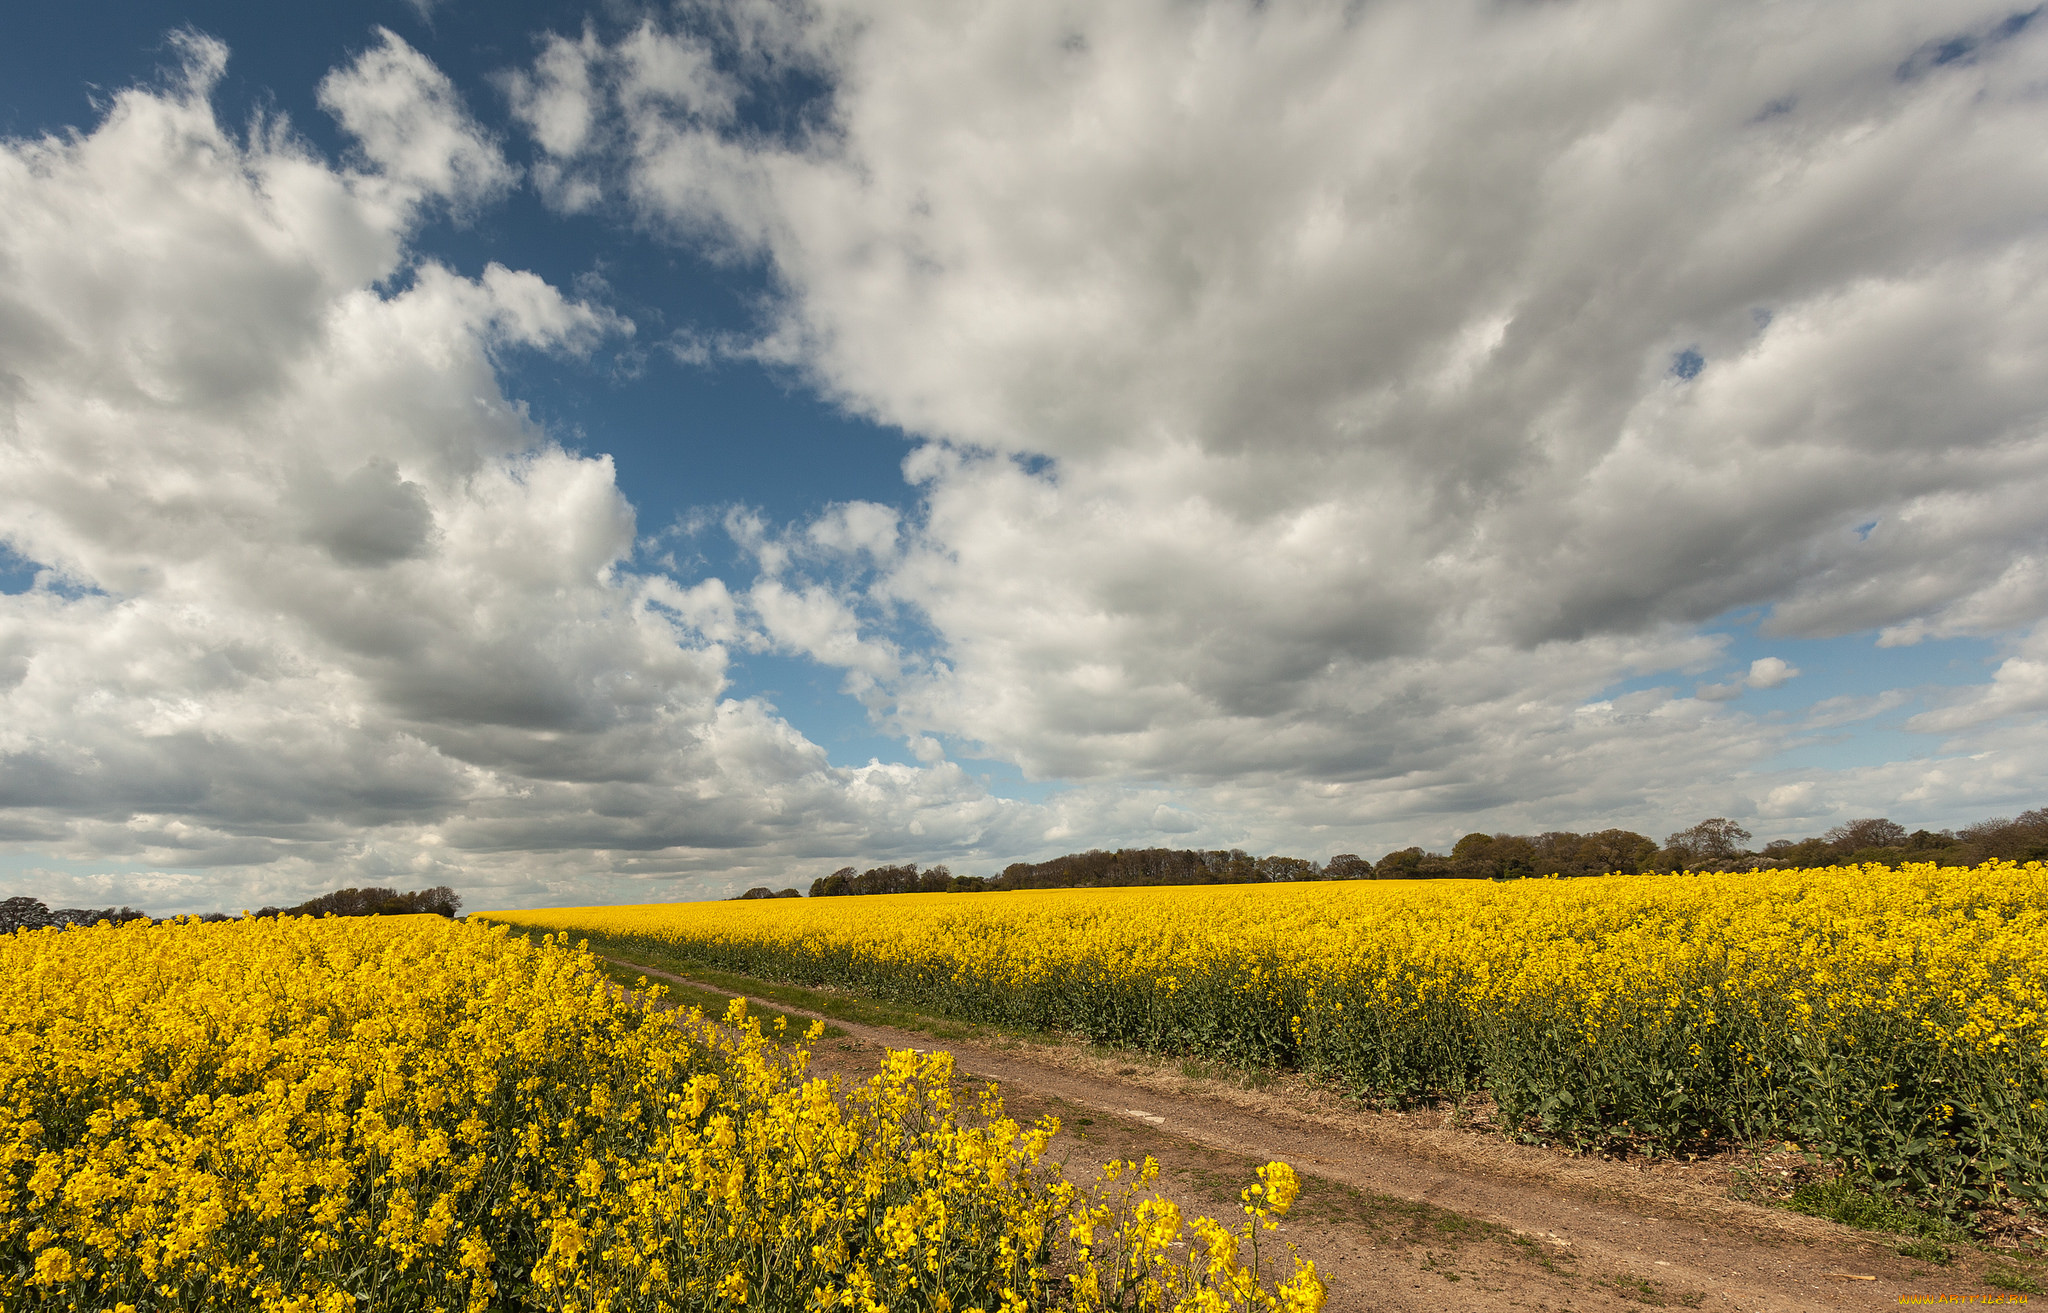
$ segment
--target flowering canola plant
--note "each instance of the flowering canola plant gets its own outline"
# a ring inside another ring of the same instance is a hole
[[[1489,1090],[1510,1129],[1576,1141],[1616,1134],[1670,1149],[1714,1140],[1787,1138],[1950,1203],[2041,1193],[2048,1176],[2048,869],[1997,862],[1974,868],[1901,865],[1711,874],[1616,875],[1586,880],[1350,882],[948,894],[609,907],[488,914],[519,925],[574,931],[611,955],[836,987],[990,1024],[1081,1033],[1101,1042],[1306,1070],[1370,1096],[1400,1101]]]
[[[807,1075],[805,1050],[763,1034],[739,1002],[720,1025],[664,1011],[609,987],[590,956],[551,936],[533,944],[479,924],[409,917],[110,925],[0,936],[0,1307],[122,1310],[247,1309],[332,1313],[345,1309],[844,1310],[1316,1310],[1324,1297],[1312,1265],[1297,1262],[1279,1284],[1263,1274],[1256,1244],[1298,1188],[1284,1163],[1263,1168],[1237,1230],[1199,1217],[1186,1225],[1154,1198],[1112,1214],[1044,1157],[1056,1123],[1020,1127],[987,1091],[974,1112],[956,1106],[950,1055],[891,1053],[881,1074],[853,1089]],[[1157,1168],[1118,1165],[1126,1186]]]

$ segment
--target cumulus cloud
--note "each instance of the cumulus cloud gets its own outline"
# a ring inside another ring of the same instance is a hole
[[[2017,717],[2036,717],[2048,710],[2048,628],[2037,627],[2016,644],[2016,649],[2001,662],[1988,685],[1959,690],[1950,697],[1948,704],[1914,716],[1907,722],[1910,728],[1927,732],[1950,732]]]
[[[470,206],[505,190],[517,175],[466,109],[449,79],[434,64],[389,29],[378,27],[378,43],[349,66],[331,73],[319,84],[318,101],[356,139],[363,154],[390,186],[420,197],[439,197]]]
[[[1743,682],[1751,689],[1770,689],[1780,687],[1803,673],[1782,659],[1775,657],[1762,657],[1754,660]]]
[[[1781,687],[1803,672],[1778,657],[1763,657],[1753,661],[1747,673],[1739,678],[1719,683],[1699,685],[1694,697],[1709,701],[1731,701],[1750,689],[1765,690]]]
[[[89,134],[0,145],[0,512],[0,540],[44,570],[33,590],[0,597],[0,812],[9,844],[47,854],[53,865],[6,878],[9,891],[177,911],[292,901],[337,883],[456,884],[475,904],[598,890],[640,877],[702,876],[664,889],[711,889],[807,861],[930,843],[964,850],[1027,821],[941,757],[924,766],[845,770],[764,706],[726,694],[726,645],[754,634],[717,580],[687,585],[634,567],[634,517],[607,458],[576,456],[551,443],[499,389],[493,358],[515,350],[579,352],[634,326],[529,274],[492,265],[473,277],[406,254],[411,228],[428,197],[475,203],[511,176],[431,63],[387,32],[378,44],[322,83],[322,99],[362,145],[353,168],[327,164],[275,123],[241,138],[221,128],[207,99],[227,52],[192,36],[179,82],[120,92]],[[827,598],[753,595],[775,639],[845,662],[861,654]],[[849,507],[823,546],[887,550],[888,523]]]
[[[590,142],[597,118],[590,68],[599,51],[595,36],[586,30],[579,42],[550,35],[531,70],[509,70],[501,81],[515,117],[530,133],[543,154],[536,179],[544,192],[559,209],[572,212],[588,209],[601,199],[601,189],[590,179],[578,176],[572,164]]]
[[[1810,780],[1775,786],[1766,792],[1759,807],[1760,814],[1771,819],[1804,815],[1810,811],[1815,800],[1816,788]]]
[[[767,260],[783,291],[753,354],[797,368],[843,405],[931,442],[907,467],[923,504],[881,577],[841,587],[848,607],[928,625],[937,658],[887,669],[851,655],[895,725],[963,740],[1045,778],[1166,781],[1225,792],[1251,779],[1293,777],[1301,816],[1316,789],[1370,787],[1350,814],[1541,797],[1561,767],[1612,772],[1590,788],[1641,803],[1666,786],[1662,751],[1762,768],[1787,734],[1714,707],[1800,673],[1777,657],[1658,709],[1659,731],[1608,738],[1600,691],[1627,677],[1711,661],[1699,624],[1738,606],[1766,607],[1767,634],[1822,637],[1883,628],[1886,643],[2031,625],[2048,605],[2032,544],[2048,529],[2048,283],[2038,82],[2048,71],[2048,30],[1991,4],[1727,5],[876,5],[830,0],[649,20],[617,43],[558,40],[527,76],[573,110],[526,109],[544,157],[632,204],[655,231]],[[736,111],[797,68],[816,75],[825,103],[770,134]]]

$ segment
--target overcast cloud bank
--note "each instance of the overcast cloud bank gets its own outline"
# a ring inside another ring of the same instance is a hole
[[[492,132],[427,58],[388,32],[321,86],[321,102],[359,142],[351,160],[323,161],[278,122],[225,131],[206,100],[227,51],[193,36],[176,86],[124,91],[89,135],[0,149],[0,533],[47,578],[0,603],[0,826],[17,849],[221,872],[161,886],[198,905],[282,901],[343,881],[455,885],[472,903],[610,898],[644,876],[646,898],[787,882],[854,860],[1011,860],[1170,835],[1313,856],[1436,841],[1470,828],[1669,828],[1715,813],[1790,833],[1879,812],[1937,825],[2040,804],[2048,694],[2048,290],[2048,25],[1994,6],[1850,5],[855,5],[686,7],[614,33],[562,31],[502,80],[506,127]],[[605,307],[497,265],[465,278],[408,250],[426,216],[480,210],[524,184],[565,212],[616,212],[679,249],[768,268],[778,290],[758,336],[681,349],[775,363],[851,410],[915,434],[909,513],[857,502],[793,526],[728,515],[754,576],[676,580],[635,555],[635,517],[606,460],[564,452],[499,387],[505,352],[578,351],[637,330]],[[1762,607],[1766,636],[1996,637],[2011,653],[1985,684],[1754,714],[1744,698],[1798,684],[1796,664],[1770,655],[1730,667],[1710,620]],[[771,707],[726,688],[734,648],[794,652],[831,667],[922,764],[838,768]],[[1920,754],[1827,771],[1773,768],[1788,747],[1916,701]],[[1070,786],[1041,805],[1000,798],[947,757],[992,756]],[[814,98],[770,124],[759,111],[796,85]],[[129,900],[119,882],[55,900]]]

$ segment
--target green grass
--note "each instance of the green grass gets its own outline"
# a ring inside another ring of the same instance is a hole
[[[2025,1295],[2038,1295],[2043,1293],[2043,1287],[2028,1271],[2015,1265],[1995,1262],[1986,1272],[1983,1281],[1987,1285]]]
[[[1895,1251],[1903,1256],[1944,1266],[1953,1262],[1953,1252],[1949,1246],[1930,1239],[1916,1239],[1897,1246]]]
[[[720,969],[639,936],[610,936],[601,932],[577,930],[570,932],[570,942],[587,941],[591,952],[615,962],[662,972],[735,994],[812,1012],[835,1020],[905,1030],[940,1040],[956,1041],[1004,1037],[1054,1043],[1059,1037],[1044,1033],[1001,1028],[859,996],[737,974]],[[538,935],[546,930],[509,923],[514,932]]]
[[[1596,1280],[1595,1284],[1605,1286],[1624,1299],[1659,1307],[1666,1307],[1675,1304],[1696,1308],[1704,1298],[1697,1292],[1671,1292],[1662,1283],[1629,1275]]]
[[[646,965],[623,962],[601,954],[598,959],[600,968],[608,979],[627,989],[637,991],[658,983],[664,987],[668,1004],[682,1008],[698,1008],[709,1018],[721,1018],[732,1001],[726,994],[665,980],[650,982],[644,973]],[[759,1020],[765,1031],[771,1031],[778,1019],[784,1021],[791,1035],[802,1036],[811,1024],[810,1018],[798,1016],[761,1004],[761,992],[753,987],[757,982],[747,982],[748,987],[731,987],[731,992],[748,998],[748,1014]],[[848,1033],[842,1027],[826,1023],[823,1038],[844,1038]],[[511,932],[536,941],[545,931],[514,926]],[[807,1007],[803,1002],[779,999],[792,1006]],[[718,981],[706,981],[711,984],[727,987]]]
[[[1892,1233],[1912,1238],[1896,1248],[1901,1255],[1946,1265],[1953,1257],[1947,1243],[1967,1240],[1967,1234],[1958,1224],[1904,1202],[1866,1180],[1845,1173],[1830,1180],[1808,1182],[1796,1188],[1785,1206],[1793,1211],[1831,1220],[1862,1230]]]
[[[728,973],[683,959],[648,960],[656,955],[637,952],[623,959],[717,988],[801,1009],[838,1020],[910,1031],[943,1040],[966,1040],[997,1033],[991,1029],[867,999]]]

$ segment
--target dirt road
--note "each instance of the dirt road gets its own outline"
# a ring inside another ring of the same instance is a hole
[[[1389,1310],[1429,1313],[1487,1309],[1590,1310],[1635,1305],[1761,1310],[1899,1308],[1901,1304],[2024,1301],[1982,1284],[1983,1257],[1963,1252],[1946,1268],[1899,1256],[1896,1237],[1879,1236],[1729,1197],[1724,1171],[1631,1165],[1514,1144],[1494,1135],[1449,1125],[1444,1115],[1359,1111],[1299,1086],[1250,1090],[1157,1060],[1021,1041],[949,1042],[963,1087],[996,1082],[1010,1114],[1026,1121],[1051,1112],[1063,1125],[1052,1151],[1082,1180],[1108,1159],[1153,1156],[1162,1166],[1162,1191],[1184,1208],[1228,1219],[1257,1165],[1278,1158],[1294,1165],[1304,1190],[1280,1233],[1325,1275],[1332,1311]],[[930,1049],[935,1041],[916,1033],[834,1020],[848,1034],[813,1045],[813,1070],[857,1079],[873,1073],[886,1049]],[[707,988],[650,970],[646,975]]]

